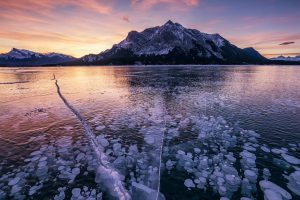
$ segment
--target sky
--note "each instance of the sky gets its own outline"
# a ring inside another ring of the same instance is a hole
[[[163,25],[169,20],[179,23],[188,28],[194,28],[206,33],[218,33],[232,43],[241,48],[253,47],[266,57],[274,57],[280,55],[292,56],[300,54],[300,0],[58,0],[0,0],[0,53],[8,52],[13,48],[26,49],[42,53],[53,52],[63,53],[78,57],[92,53],[99,53],[122,41],[131,30],[141,31],[150,27]]]

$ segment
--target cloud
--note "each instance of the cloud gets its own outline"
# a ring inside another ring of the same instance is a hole
[[[284,42],[282,43],[278,44],[280,45],[288,45],[296,43],[294,42]]]
[[[190,8],[198,6],[200,2],[200,0],[131,0],[131,4],[133,7],[142,9],[147,10],[159,5],[164,5],[168,8],[172,10],[185,10],[188,8]]]
[[[130,21],[129,18],[130,17],[126,15],[122,17],[122,20],[128,22]]]
[[[41,1],[35,0],[22,0],[22,4],[21,2],[14,0],[9,1],[0,1],[0,13],[9,13],[12,14],[13,12],[15,17],[19,17],[18,15],[31,15],[49,16],[53,15],[58,8],[64,6],[72,6],[80,10],[86,10],[95,12],[101,14],[108,14],[112,12],[112,7],[102,0],[59,0],[61,1],[45,0]]]

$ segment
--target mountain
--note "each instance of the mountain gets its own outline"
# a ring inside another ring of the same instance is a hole
[[[31,51],[22,49],[18,49],[14,48],[12,50],[7,53],[3,54],[0,54],[0,66],[31,66],[48,65],[52,65],[65,63],[75,61],[76,59],[74,57],[62,54],[56,53],[50,53],[44,54],[38,53]]]
[[[296,62],[300,62],[300,55],[293,57],[289,57],[291,56],[286,57],[281,55],[282,56],[274,57],[276,58],[272,58],[269,60],[278,61],[289,61]]]
[[[133,31],[129,32],[127,37],[118,44],[114,44],[112,48],[98,54],[92,54],[82,57],[77,64],[93,65],[102,64],[122,65],[131,64],[249,64],[263,64],[269,61],[252,48],[240,49],[218,34],[211,34],[203,33],[195,29],[188,29],[179,24],[169,21],[163,25],[146,29],[141,32]]]

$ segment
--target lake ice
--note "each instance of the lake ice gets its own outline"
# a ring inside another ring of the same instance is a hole
[[[0,82],[20,82],[15,84],[0,84],[0,199],[129,199],[269,199],[300,199],[300,132],[300,109],[297,105],[300,101],[300,67],[282,66],[163,66],[133,67],[73,67],[25,68],[0,68]],[[64,103],[57,93],[53,73],[58,81],[62,95],[83,119],[78,118]]]

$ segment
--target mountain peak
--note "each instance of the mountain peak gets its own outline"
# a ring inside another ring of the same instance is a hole
[[[161,27],[184,27],[182,25],[178,23],[174,23],[173,21],[169,20]]]
[[[169,20],[164,24],[167,25],[174,25],[175,23],[173,21]]]

